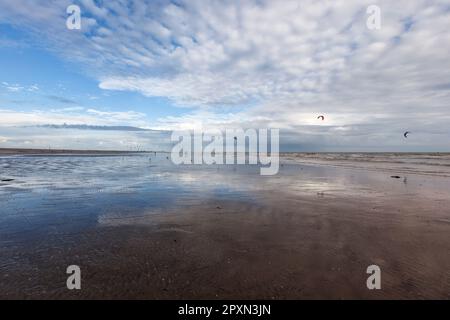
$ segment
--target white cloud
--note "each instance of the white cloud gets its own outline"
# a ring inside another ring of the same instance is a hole
[[[18,92],[25,91],[34,92],[39,91],[39,89],[38,85],[34,84],[29,86],[26,86],[18,84],[11,84],[7,82],[1,82],[2,85],[7,91],[12,92]]]
[[[16,84],[11,85],[5,86],[6,89],[11,92],[18,92],[24,90],[24,87],[20,86]]]
[[[143,113],[132,111],[120,112],[102,111],[94,109],[89,109],[88,108],[87,113],[105,118],[106,117],[109,119],[116,121],[138,121],[143,119],[147,116]]]
[[[68,108],[51,109],[50,111],[54,113],[72,112],[77,111],[81,111],[85,109],[84,107],[66,107]]]
[[[35,92],[40,90],[39,86],[35,84],[30,86],[29,86],[27,90],[31,92]]]
[[[109,131],[82,129],[53,129],[38,127],[9,127],[7,128],[0,126],[0,139],[1,147],[24,148],[80,149],[120,150],[136,151],[139,150],[158,150],[165,151],[170,150],[169,146],[170,142],[170,136],[167,132],[147,131],[143,132],[121,131]]]
[[[20,111],[8,109],[0,109],[0,126],[25,126],[51,124],[76,124],[99,125],[128,125],[140,127],[144,127],[148,125],[148,122],[145,114],[132,111],[123,111],[119,112],[101,111],[93,109],[84,110],[82,107],[75,107],[71,108],[66,108],[47,110]]]

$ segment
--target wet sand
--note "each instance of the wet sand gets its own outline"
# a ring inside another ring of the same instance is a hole
[[[19,163],[1,159],[1,175],[16,179],[0,186],[1,213],[0,218],[0,298],[51,299],[123,298],[128,299],[450,299],[450,182],[448,177],[416,173],[402,174],[401,179],[392,179],[390,171],[338,167],[315,163],[303,164],[285,160],[278,176],[260,177],[258,168],[234,166],[212,167],[175,167],[165,162],[165,156],[151,161],[146,157],[104,158],[21,159]],[[82,272],[82,290],[67,291],[65,268],[72,264],[80,265]],[[382,290],[368,290],[366,286],[366,268],[373,264],[380,266],[382,273]]]
[[[134,154],[145,153],[145,151],[127,151],[105,150],[82,150],[60,149],[35,149],[13,148],[0,148],[0,156],[15,155],[48,155],[46,156],[53,155],[90,155],[94,156],[95,155],[121,155]]]

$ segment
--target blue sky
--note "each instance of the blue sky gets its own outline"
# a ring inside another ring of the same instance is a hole
[[[106,91],[99,88],[98,81],[89,74],[88,70],[76,63],[64,60],[52,51],[47,50],[38,44],[40,40],[31,38],[26,31],[3,23],[0,27],[2,39],[16,42],[17,45],[4,46],[0,47],[0,68],[2,72],[2,81],[0,101],[2,105],[14,105],[21,110],[28,111],[36,109],[48,110],[78,108],[93,109],[101,111],[125,112],[130,111],[139,112],[145,114],[145,120],[149,123],[156,121],[159,117],[180,114],[180,108],[173,105],[170,100],[164,97],[146,97],[136,92],[122,91]]]
[[[373,2],[364,0],[208,1],[193,0],[127,1],[64,0],[52,2],[41,0],[0,0],[0,147],[41,147],[126,149],[133,145],[148,148],[162,147],[169,131],[177,129],[280,128],[282,150],[317,151],[450,151],[450,61],[450,7],[446,1],[377,1],[381,11],[381,30],[371,30],[366,26],[367,8]],[[63,123],[108,126],[126,125],[155,130],[148,134],[125,132],[106,132],[43,128],[38,126]],[[73,3],[81,8],[81,30],[68,30],[66,8]],[[409,140],[403,138],[403,131],[412,131]],[[317,116],[324,114],[326,121],[318,121]]]

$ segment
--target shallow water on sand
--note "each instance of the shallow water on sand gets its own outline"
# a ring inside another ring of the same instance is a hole
[[[383,167],[373,166],[372,170],[346,162],[347,167],[339,168],[309,162],[305,163],[284,159],[277,176],[259,176],[259,166],[228,165],[224,166],[174,166],[168,158],[168,153],[125,156],[13,156],[0,158],[0,223],[0,297],[71,297],[64,289],[64,263],[80,259],[97,271],[90,275],[96,288],[100,270],[109,268],[112,261],[121,265],[119,284],[115,278],[114,292],[93,289],[81,297],[161,297],[165,298],[188,297],[215,297],[214,287],[217,280],[202,283],[203,279],[217,275],[217,265],[211,266],[208,258],[225,268],[229,256],[197,251],[208,243],[213,243],[209,249],[216,252],[228,252],[235,241],[227,238],[227,234],[234,234],[244,252],[255,251],[255,260],[272,258],[285,263],[290,275],[306,272],[299,262],[290,261],[290,253],[299,250],[298,255],[324,265],[329,257],[338,256],[340,265],[353,265],[355,259],[338,255],[343,246],[353,253],[366,250],[354,243],[371,237],[381,247],[388,245],[371,233],[364,234],[368,228],[394,228],[387,238],[395,234],[409,245],[398,242],[399,254],[395,261],[390,281],[397,286],[387,297],[419,296],[442,297],[447,282],[434,283],[427,289],[421,289],[414,281],[409,285],[395,280],[419,275],[419,283],[436,282],[439,276],[431,272],[441,271],[448,275],[448,259],[440,257],[450,246],[450,239],[440,236],[450,230],[450,179],[445,176],[428,175],[422,171],[398,170],[399,178],[391,177],[397,166],[383,159]],[[252,279],[245,294],[239,288],[226,286],[230,278],[221,279],[227,297],[268,298],[328,297],[322,283],[306,283],[304,288],[292,287],[284,292],[278,287],[290,282],[289,278],[280,279],[275,267],[259,266],[241,260],[239,267],[263,273],[260,279]],[[152,259],[153,273],[147,277],[158,278],[162,268],[188,282],[193,269],[204,268],[199,280],[203,289],[184,283],[170,291],[161,284],[150,291],[136,284],[127,284],[142,267],[150,252],[159,258]],[[189,243],[192,254],[182,258],[176,253],[176,262],[185,267],[166,266],[173,262],[169,253],[155,252],[159,249],[176,250],[169,246],[177,239]],[[361,288],[355,291],[337,290],[331,297],[367,297]],[[416,243],[407,232],[435,232],[436,238],[426,238]],[[429,262],[419,261],[421,268],[411,267],[417,260],[409,261],[408,257],[416,255],[420,258],[430,250],[434,250]],[[325,256],[310,252],[305,243],[315,246],[322,244]],[[257,289],[263,279],[279,289]],[[285,241],[287,236],[299,239],[307,235],[302,244]],[[160,230],[176,234],[170,244]],[[253,225],[232,227],[230,223],[247,223],[250,216]],[[134,253],[135,264],[130,263],[125,249]],[[147,247],[146,252],[134,252],[137,247]],[[310,234],[318,225],[322,231]],[[337,226],[326,232],[323,226]],[[388,258],[377,257],[380,264]],[[241,281],[237,274],[230,279]],[[423,264],[434,264],[428,270]],[[222,237],[218,243],[214,237]],[[225,273],[234,269],[223,269]]]
[[[279,174],[272,176],[260,176],[258,166],[248,165],[190,165],[174,166],[168,158],[169,154],[162,153],[155,155],[109,156],[23,156],[0,158],[0,180],[0,198],[3,204],[0,221],[7,219],[16,219],[22,216],[70,216],[75,212],[95,219],[99,211],[106,215],[109,207],[116,212],[118,208],[143,209],[164,209],[169,207],[184,206],[210,199],[221,198],[230,200],[257,201],[264,191],[280,190],[285,194],[329,196],[356,195],[361,197],[369,195],[383,196],[387,194],[392,196],[415,195],[437,200],[450,198],[449,179],[430,177],[418,171],[414,174],[405,174],[400,170],[400,176],[392,178],[394,166],[384,171],[374,166],[375,172],[359,167],[350,167],[353,162],[348,160],[349,170],[337,170],[333,167],[318,165],[323,162],[305,164],[282,160]]]
[[[294,161],[298,163],[323,164],[351,168],[361,168],[369,170],[376,170],[393,171],[403,173],[407,173],[436,176],[450,177],[450,153],[290,153],[285,155],[286,160]]]

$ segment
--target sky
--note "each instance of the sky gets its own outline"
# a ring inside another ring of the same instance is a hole
[[[0,147],[103,149],[166,149],[170,131],[191,129],[280,128],[280,151],[450,151],[450,2],[438,0],[418,1],[312,0],[251,0],[241,1],[167,0],[139,1],[111,0],[105,1],[83,0],[0,0]],[[81,30],[67,28],[67,7],[74,4],[80,7]],[[372,4],[380,8],[380,29],[368,28],[367,21],[371,15],[366,9]],[[129,126],[143,128],[147,131],[106,130],[98,126]],[[406,140],[402,135],[405,131],[412,132]],[[73,125],[85,125],[83,130]],[[325,120],[317,119],[324,114]]]

